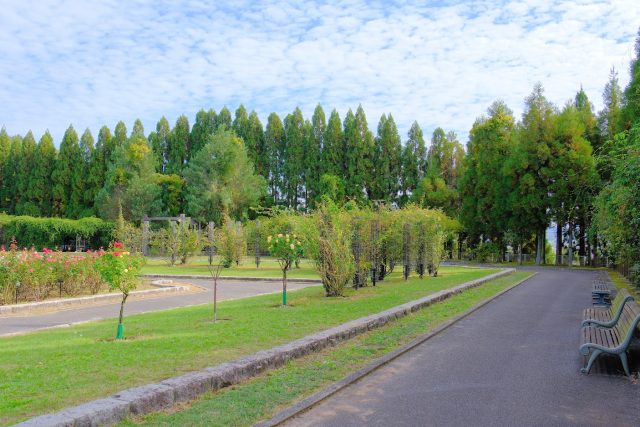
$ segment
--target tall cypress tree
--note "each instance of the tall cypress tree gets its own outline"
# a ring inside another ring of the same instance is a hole
[[[555,107],[546,99],[542,85],[538,83],[531,94],[526,98],[525,109],[518,134],[518,143],[513,158],[514,163],[509,169],[515,185],[510,195],[510,205],[513,210],[511,230],[517,230],[521,239],[527,238],[527,233],[536,235],[537,244],[536,263],[541,264],[543,260],[542,255],[545,243],[545,233],[549,220],[550,199],[548,190],[552,176],[548,173],[550,169],[552,152],[551,146],[555,137],[554,123],[555,117]]]
[[[304,154],[305,140],[304,119],[300,110],[297,106],[293,113],[289,114],[284,121],[285,144],[284,179],[283,186],[285,190],[288,206],[296,209],[298,205],[298,199],[304,183],[303,177],[304,169]]]
[[[114,152],[116,148],[124,145],[128,138],[127,135],[127,128],[123,121],[119,121],[116,125],[114,130],[114,134],[110,141],[110,146],[108,152],[110,156]],[[111,160],[111,156],[107,159]]]
[[[95,199],[98,193],[104,185],[106,171],[113,153],[113,140],[111,132],[107,126],[102,126],[99,131],[97,141],[90,160],[89,169],[87,180],[87,189],[86,200],[87,205],[91,208],[90,212],[93,216],[97,213],[95,207]]]
[[[11,140],[4,127],[0,128],[0,210],[4,210],[7,206],[7,192],[9,184],[8,174],[9,169],[8,160],[11,148]]]
[[[334,109],[331,113],[324,133],[322,155],[323,173],[334,175],[342,179],[346,177],[345,170],[345,154],[346,156],[345,140],[339,113]]]
[[[168,120],[163,116],[157,123],[156,130],[150,140],[152,149],[156,162],[156,171],[159,173],[165,173],[168,163],[168,153],[171,130]]]
[[[465,159],[466,167],[460,181],[460,190],[462,197],[462,202],[460,212],[460,218],[471,237],[471,241],[477,241],[481,234],[501,244],[508,227],[509,216],[508,193],[509,184],[503,171],[505,159],[510,157],[513,146],[513,134],[515,127],[515,121],[512,111],[501,101],[496,101],[488,108],[488,115],[478,118],[471,129],[467,155]]]
[[[22,150],[15,176],[16,182],[16,203],[15,212],[19,215],[38,215],[36,207],[31,201],[29,190],[29,185],[32,172],[33,173],[36,150],[36,143],[31,131],[28,131],[22,142]]]
[[[378,129],[378,135],[375,141],[373,164],[375,172],[371,195],[374,200],[383,200],[388,203],[396,200],[399,188],[402,147],[397,127],[391,115],[387,116],[383,114],[379,122]]]
[[[216,131],[225,129],[228,130],[232,129],[232,118],[229,110],[225,105],[220,111],[215,120],[215,127]]]
[[[248,128],[246,138],[246,144],[253,147],[253,151],[247,152],[254,165],[256,173],[266,178],[267,178],[268,163],[268,159],[266,158],[264,142],[264,131],[263,126],[256,112],[252,111],[249,118]]]
[[[414,121],[408,133],[408,139],[405,145],[402,155],[402,181],[403,201],[406,201],[411,193],[415,191],[419,182],[423,179],[426,168],[427,151],[422,130],[417,122],[418,121]]]
[[[631,128],[640,116],[640,29],[635,42],[635,55],[630,65],[630,80],[624,91],[624,105],[621,114],[622,129],[631,129]]]
[[[53,138],[47,130],[40,139],[36,151],[34,170],[31,177],[30,186],[31,197],[38,209],[39,215],[48,216],[52,216],[53,190],[51,183],[52,176],[56,161],[57,152],[53,143]]]
[[[74,193],[75,189],[74,184],[77,180],[76,175],[81,174],[81,168],[82,161],[80,149],[78,141],[78,135],[71,124],[65,132],[60,146],[60,150],[52,176],[53,192],[53,214],[56,216],[61,216],[73,218],[80,208],[77,204],[81,197]]]
[[[169,138],[168,157],[168,162],[166,170],[167,174],[181,174],[182,170],[186,163],[188,153],[190,132],[188,119],[185,115],[181,115],[177,120]]]
[[[215,123],[216,113],[212,110],[206,111],[202,108],[196,115],[196,119],[191,130],[190,139],[190,143],[189,150],[190,148],[189,158],[191,158],[206,145],[209,138],[215,131]]]
[[[319,103],[315,109],[312,117],[310,133],[306,137],[306,146],[304,158],[305,162],[305,187],[307,191],[306,197],[307,207],[312,206],[314,201],[320,193],[320,178],[325,172],[322,160],[322,151],[324,143],[324,135],[327,127],[324,111]]]
[[[371,187],[373,183],[373,164],[372,160],[374,147],[374,138],[368,127],[365,112],[360,104],[354,116],[350,109],[345,118],[344,128],[346,144],[346,175],[345,179],[346,183],[346,195],[360,202],[362,202],[372,191]]]
[[[93,211],[94,200],[97,193],[97,189],[90,186],[89,177],[91,170],[91,165],[95,149],[95,142],[90,130],[87,128],[83,133],[80,139],[80,145],[81,165],[82,169],[79,173],[74,175],[73,189],[73,197],[79,199],[72,204],[77,204],[78,210],[74,216],[81,217],[91,216],[94,212]]]
[[[268,178],[269,192],[273,204],[278,204],[282,186],[283,175],[284,153],[285,144],[284,141],[285,136],[283,124],[277,113],[273,112],[269,115],[265,133],[265,150],[268,161]]]
[[[604,106],[598,117],[598,125],[601,133],[602,141],[606,142],[612,140],[617,133],[621,131],[621,125],[622,91],[619,85],[617,71],[613,67],[610,72],[609,79],[605,86],[603,93],[603,102]],[[600,151],[600,147],[593,146],[597,153]]]
[[[18,135],[11,137],[11,142],[9,154],[7,159],[6,170],[5,205],[9,214],[15,214],[16,204],[18,200],[18,193],[17,178],[19,175],[19,166],[22,154],[22,138]]]
[[[144,126],[139,118],[135,120],[130,137],[131,138],[146,138],[144,130]]]

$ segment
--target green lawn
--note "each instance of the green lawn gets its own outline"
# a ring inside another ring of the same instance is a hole
[[[626,289],[631,295],[637,297],[635,298],[640,298],[640,289],[632,284],[630,281],[616,271],[614,270],[609,270],[609,276],[615,286],[619,289]]]
[[[345,298],[325,298],[321,287],[317,286],[290,293],[290,308],[279,308],[280,295],[268,295],[219,303],[218,318],[227,318],[213,325],[211,306],[199,306],[133,316],[125,319],[127,340],[120,342],[112,341],[116,326],[114,320],[96,322],[63,329],[38,332],[22,336],[0,338],[0,424],[14,423],[29,417],[112,394],[126,388],[153,382],[226,361],[299,338],[315,331],[325,329],[359,317],[371,314],[455,285],[493,273],[495,269],[443,268],[438,278],[412,279],[405,283],[396,277],[375,288],[366,288],[356,291],[350,290]]]
[[[185,265],[176,265],[172,267],[167,264],[166,260],[157,258],[150,258],[142,270],[142,274],[181,275],[191,275],[210,276],[207,257],[194,257]],[[233,266],[229,268],[222,268],[221,277],[272,277],[277,278],[282,277],[282,272],[278,263],[275,259],[268,257],[262,257],[260,267],[257,269],[254,257],[245,257],[240,266]],[[302,260],[300,264],[300,268],[294,268],[288,272],[288,277],[293,278],[319,279],[313,261],[307,260]],[[218,262],[217,257],[213,262]]]
[[[205,395],[186,407],[182,406],[179,412],[153,414],[121,423],[122,426],[140,425],[167,426],[187,425],[192,426],[249,426],[262,419],[269,418],[282,409],[318,391],[330,383],[337,381],[381,356],[416,337],[433,329],[440,324],[533,274],[529,272],[520,271],[511,275],[500,278],[409,315],[378,330],[374,330],[334,348],[297,360],[292,361],[282,368],[265,373],[247,382]]]

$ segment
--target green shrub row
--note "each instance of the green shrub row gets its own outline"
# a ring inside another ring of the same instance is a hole
[[[0,213],[0,244],[8,247],[14,236],[19,248],[25,247],[29,248],[33,246],[37,251],[45,247],[52,249],[61,247],[65,245],[75,245],[77,236],[85,241],[86,249],[97,249],[101,247],[107,248],[111,239],[114,227],[113,223],[92,217],[75,220],[56,218],[39,218],[27,216],[12,216]]]

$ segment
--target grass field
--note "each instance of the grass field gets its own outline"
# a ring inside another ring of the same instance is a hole
[[[0,338],[0,424],[6,425],[33,416],[108,395],[129,387],[153,382],[226,361],[299,338],[310,333],[343,323],[349,320],[371,314],[496,271],[492,269],[442,268],[440,277],[410,280],[390,279],[377,287],[348,291],[345,298],[324,298],[322,288],[317,286],[290,293],[290,308],[279,308],[280,295],[268,295],[219,303],[218,311],[219,323],[211,323],[212,309],[206,305],[138,315],[125,318],[127,340],[118,342],[112,340],[115,329],[115,321],[102,321],[56,330],[38,332],[22,336]]]
[[[249,426],[261,419],[269,418],[282,409],[340,379],[420,335],[433,329],[443,322],[457,315],[531,275],[533,273],[520,271],[511,275],[500,278],[409,315],[378,330],[372,331],[338,346],[301,359],[292,361],[282,368],[268,372],[242,384],[208,394],[173,413],[158,413],[122,422],[122,426],[142,425],[165,426]]]
[[[176,265],[172,267],[167,264],[166,260],[158,258],[149,258],[147,263],[142,270],[142,274],[181,275],[189,275],[210,276],[207,257],[194,257],[185,265]],[[277,278],[282,277],[282,272],[278,263],[275,259],[268,257],[262,257],[259,268],[256,267],[255,258],[246,256],[240,266],[233,266],[229,268],[223,268],[221,272],[221,277],[272,277]],[[302,260],[300,264],[300,268],[294,268],[288,272],[288,277],[293,278],[319,279],[313,261],[307,260]],[[217,257],[213,262],[218,262]]]
[[[626,289],[632,295],[637,298],[640,298],[640,288],[635,286],[627,279],[616,271],[612,270],[609,270],[609,276],[615,286],[619,289]]]

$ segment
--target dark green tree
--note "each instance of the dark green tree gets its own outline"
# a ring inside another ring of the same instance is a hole
[[[36,151],[35,161],[33,173],[31,177],[30,188],[31,197],[38,209],[38,215],[47,216],[52,216],[53,194],[53,190],[51,184],[51,179],[56,162],[57,153],[54,145],[52,136],[47,130],[39,141]]]
[[[18,181],[20,160],[22,155],[22,139],[20,135],[11,136],[11,143],[6,165],[5,205],[9,214],[15,214],[16,204],[18,200]]]
[[[53,212],[55,216],[61,216],[74,219],[81,209],[80,201],[82,197],[75,185],[81,180],[82,170],[77,166],[82,164],[81,150],[79,145],[78,136],[74,128],[70,125],[65,132],[60,147],[60,149],[52,175],[53,195]]]
[[[216,118],[215,127],[216,131],[225,129],[230,131],[232,128],[232,118],[229,110],[225,105],[220,111]]]
[[[368,127],[365,112],[360,104],[354,116],[350,109],[345,118],[344,126],[344,130],[346,145],[346,169],[345,184],[347,197],[351,198],[359,202],[365,202],[367,195],[371,195],[371,187],[373,183],[373,166],[374,138]]]
[[[551,167],[552,155],[552,145],[555,139],[555,107],[545,98],[543,86],[539,83],[534,86],[533,92],[526,99],[522,121],[517,133],[517,144],[512,157],[507,160],[507,168],[513,186],[510,192],[509,204],[512,208],[511,223],[510,229],[518,233],[518,238],[522,242],[532,235],[536,235],[536,263],[540,265],[543,261],[543,255],[545,244],[545,233],[550,220],[550,213],[551,201],[548,189],[553,178]]]
[[[373,166],[374,172],[370,198],[376,200],[383,200],[388,204],[397,200],[400,187],[402,147],[397,127],[392,116],[383,114],[380,119],[378,126],[378,134],[375,140],[375,146],[373,156]]]
[[[22,148],[15,174],[16,183],[15,186],[16,190],[15,199],[15,213],[19,215],[28,215],[35,216],[39,215],[37,207],[32,200],[30,192],[30,186],[31,176],[34,170],[36,150],[36,142],[31,131],[28,131],[22,141]]]
[[[163,116],[157,123],[155,132],[150,135],[149,139],[156,162],[156,171],[159,173],[165,173],[168,164],[169,154],[169,143],[171,136],[171,129],[168,120]],[[196,127],[194,124],[194,130]]]
[[[505,243],[504,236],[508,232],[510,208],[508,204],[508,191],[504,190],[510,187],[503,170],[505,160],[511,155],[515,122],[512,111],[501,101],[495,101],[489,108],[486,116],[478,118],[471,129],[464,171],[459,184],[461,199],[460,219],[472,243],[478,242],[480,236],[484,236],[485,240],[491,240],[503,249]]]
[[[305,164],[305,171],[306,207],[314,207],[320,193],[320,177],[326,172],[323,168],[322,155],[322,151],[324,143],[324,136],[326,129],[326,123],[324,111],[319,103],[315,108],[310,125],[307,125],[307,134],[304,158]]]
[[[122,145],[117,147],[114,153],[105,177],[105,184],[96,197],[96,206],[101,217],[112,220],[118,218],[120,210],[126,220],[138,222],[146,215],[152,216],[161,212],[162,206],[160,195],[160,188],[156,179],[154,155],[146,139],[138,135],[134,135]]]
[[[217,115],[214,110],[205,111],[203,108],[196,115],[196,120],[191,130],[190,141],[190,151],[189,158],[193,157],[207,142],[210,136],[215,132],[216,120]]]
[[[324,133],[322,155],[322,169],[325,173],[340,177],[342,180],[345,176],[345,168],[346,164],[345,159],[345,151],[346,151],[344,135],[342,127],[342,123],[338,113],[334,108],[330,115],[326,130]]]
[[[416,189],[419,183],[424,177],[425,172],[427,165],[427,151],[422,130],[417,122],[418,121],[414,121],[408,133],[408,139],[402,153],[402,183],[403,199],[405,202]]]
[[[113,138],[111,140],[111,145],[108,150],[109,154],[113,153],[117,147],[124,145],[128,139],[127,134],[127,128],[123,121],[119,121],[116,125],[114,132]]]
[[[0,211],[6,209],[9,197],[7,193],[9,185],[9,167],[8,160],[11,148],[11,140],[4,127],[0,128]]]
[[[283,170],[284,176],[283,186],[288,206],[292,208],[297,209],[299,201],[299,196],[303,190],[304,180],[304,155],[306,135],[303,116],[301,111],[297,106],[293,113],[287,115],[284,121],[285,148],[284,152],[285,156],[284,166]]]
[[[280,199],[280,195],[283,179],[283,175],[285,138],[284,127],[282,122],[276,112],[269,115],[265,133],[265,151],[269,162],[268,167],[268,184],[270,196],[273,204],[278,204]]]
[[[253,147],[250,151],[248,148],[248,154],[254,165],[256,172],[262,176],[268,178],[267,174],[268,168],[268,160],[266,157],[264,139],[264,131],[263,126],[256,112],[252,111],[249,118],[248,128],[245,141],[247,147]]]
[[[188,159],[189,143],[190,132],[188,119],[185,115],[181,115],[177,120],[169,138],[168,155],[168,160],[166,169],[166,173],[171,174],[180,174]]]
[[[96,194],[99,189],[89,187],[89,174],[91,171],[91,163],[94,156],[95,147],[94,146],[94,139],[88,127],[84,132],[80,139],[80,146],[81,164],[79,173],[73,175],[74,180],[72,184],[74,190],[72,196],[76,198],[71,204],[78,206],[77,211],[73,216],[76,217],[83,217],[90,216],[94,214],[93,208]]]
[[[247,218],[249,208],[256,205],[264,194],[266,184],[264,178],[255,174],[253,166],[247,155],[243,142],[229,130],[216,132],[205,146],[192,160],[184,172],[186,185],[185,196],[187,211],[191,216],[201,222],[215,221],[218,225],[222,224],[223,218],[227,215],[238,220]]]

